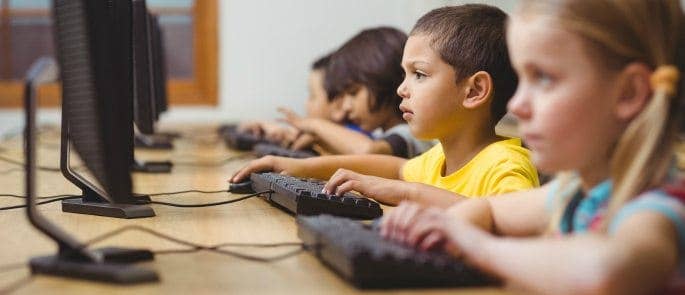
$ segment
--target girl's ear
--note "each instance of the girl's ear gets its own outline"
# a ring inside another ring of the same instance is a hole
[[[468,78],[466,86],[467,93],[465,98],[462,103],[463,106],[468,109],[474,109],[483,105],[487,103],[490,97],[493,90],[493,82],[490,74],[484,71],[479,71],[474,74]]]
[[[615,106],[615,113],[618,119],[625,122],[629,121],[640,114],[650,100],[653,94],[649,81],[652,71],[645,63],[634,62],[627,65],[621,74],[621,84],[620,94]]]

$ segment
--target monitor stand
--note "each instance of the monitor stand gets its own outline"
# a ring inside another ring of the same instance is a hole
[[[57,243],[59,252],[55,255],[32,258],[29,262],[30,269],[33,274],[43,274],[91,280],[121,284],[133,284],[159,281],[158,275],[152,270],[136,267],[129,264],[136,262],[153,260],[154,256],[152,252],[142,249],[107,248],[93,251],[87,248],[61,229],[44,218],[36,208],[35,183],[36,142],[35,137],[35,115],[36,111],[35,86],[43,81],[51,81],[56,79],[44,76],[57,76],[54,61],[50,59],[41,58],[30,68],[25,87],[25,110],[26,116],[25,141],[25,164],[26,210],[28,219],[34,227]]]
[[[173,138],[165,136],[160,136],[156,134],[147,135],[141,134],[136,134],[134,138],[134,147],[139,148],[145,149],[168,150],[173,149]]]
[[[70,168],[70,148],[69,137],[70,139],[69,122],[66,116],[62,115],[62,122],[61,141],[60,156],[60,168],[64,177],[82,190],[82,198],[78,199],[70,199],[62,201],[62,212],[85,214],[117,218],[136,218],[151,217],[155,216],[154,210],[149,206],[144,204],[150,198],[132,196],[128,196],[123,198],[116,198],[117,202],[111,202],[106,193]]]

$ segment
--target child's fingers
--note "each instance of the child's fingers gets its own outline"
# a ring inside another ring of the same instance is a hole
[[[382,237],[387,239],[391,239],[391,233],[392,233],[396,217],[404,207],[407,205],[406,202],[402,202],[394,209],[387,214],[385,214],[381,221],[381,227],[380,233]]]
[[[396,225],[396,231],[400,232],[403,239],[407,237],[404,234],[414,221],[417,215],[421,209],[420,207],[412,204],[407,206],[405,211],[397,218]]]
[[[272,165],[273,157],[267,156],[262,158],[252,161],[248,164],[242,168],[231,178],[230,182],[236,183],[240,182],[248,177],[251,173],[264,171],[268,171],[273,169],[273,163]]]
[[[363,194],[364,194],[364,190],[360,188],[360,182],[357,180],[349,180],[344,182],[336,188],[334,193],[339,196],[341,196],[346,193],[353,190],[357,191]]]
[[[419,222],[414,226],[412,227],[411,231],[407,232],[407,237],[405,238],[406,244],[416,247],[418,247],[428,235],[437,230],[436,223],[432,220],[427,221]]]
[[[283,107],[278,107],[277,110],[282,114],[289,120],[298,118],[300,116],[293,111],[287,108]]]
[[[427,235],[421,243],[418,248],[424,251],[429,251],[435,249],[442,248],[443,245],[446,239],[443,233],[439,231],[433,231]]]
[[[390,239],[400,242],[404,242],[404,230],[400,224],[400,220],[405,216],[411,213],[416,204],[409,202],[403,204],[393,211],[393,217],[391,226],[389,229],[389,235]]]
[[[340,185],[351,178],[350,176],[354,173],[350,171],[345,169],[338,169],[330,178],[328,182],[324,185],[324,191],[322,192],[329,194],[333,194]]]
[[[313,136],[309,134],[302,134],[294,140],[293,145],[292,143],[291,149],[296,150],[301,150],[307,148],[309,148],[314,142],[315,141]]]

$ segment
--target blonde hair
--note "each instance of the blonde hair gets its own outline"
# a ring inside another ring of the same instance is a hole
[[[631,62],[642,62],[655,70],[652,83],[652,96],[641,113],[631,121],[618,140],[611,157],[610,178],[613,183],[612,193],[602,231],[606,231],[607,223],[620,207],[640,193],[659,186],[663,183],[673,157],[673,151],[685,92],[683,80],[678,78],[677,73],[685,70],[685,36],[683,11],[678,0],[526,0],[520,7],[519,13],[553,16],[561,27],[579,36],[585,41],[587,49],[611,70],[620,71]],[[579,177],[569,173],[560,173],[557,178],[560,185],[557,191],[573,194],[579,190],[578,182],[573,179]],[[551,229],[557,230],[563,213],[553,214]],[[560,197],[559,212],[563,212],[570,199],[568,195]],[[675,76],[664,75],[665,71],[671,74],[675,68]]]

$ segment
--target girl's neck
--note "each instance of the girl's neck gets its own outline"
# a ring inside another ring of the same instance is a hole
[[[610,177],[610,156],[603,156],[595,158],[590,164],[585,167],[581,167],[578,171],[581,181],[581,186],[582,190],[586,193],[599,184]]]
[[[496,135],[494,129],[490,126],[470,126],[462,132],[457,132],[452,136],[440,139],[445,157],[445,161],[442,173],[443,176],[449,175],[459,170],[465,165],[483,149],[487,146],[497,141],[502,140],[502,138]],[[482,131],[487,130],[487,132]]]

